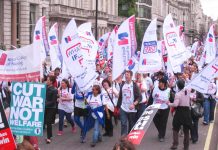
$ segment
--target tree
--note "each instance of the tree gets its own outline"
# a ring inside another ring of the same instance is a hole
[[[135,14],[136,16],[137,12],[136,5],[136,0],[119,0],[118,7],[118,12],[119,16],[129,17]],[[138,50],[140,50],[139,47],[140,48],[142,40],[142,35],[143,37],[142,33],[143,34],[140,26],[139,23],[136,22],[135,27],[136,37],[138,48]]]

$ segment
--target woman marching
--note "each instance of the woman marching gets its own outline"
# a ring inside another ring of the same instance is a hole
[[[176,108],[176,111],[173,120],[173,144],[171,147],[171,149],[177,149],[179,143],[179,139],[178,134],[181,127],[182,126],[183,126],[184,138],[184,143],[183,141],[184,146],[184,150],[188,150],[189,148],[189,130],[191,129],[192,125],[191,113],[190,108],[190,91],[184,89],[185,85],[185,81],[181,79],[177,81],[177,86],[179,90],[177,93],[176,93],[174,102],[172,103],[169,102],[168,105]]]
[[[63,133],[63,128],[64,116],[66,116],[67,121],[71,124],[72,128],[72,132],[75,133],[76,131],[75,125],[73,119],[72,120],[71,115],[73,111],[73,97],[71,93],[71,89],[69,85],[69,81],[67,79],[63,79],[61,83],[61,86],[58,91],[59,99],[58,97],[59,105],[58,103],[59,120],[59,128],[58,135],[62,135]]]
[[[118,96],[118,91],[114,88],[111,87],[111,84],[109,80],[108,79],[104,79],[102,82],[102,85],[104,89],[102,92],[103,97],[104,96],[106,104],[105,109],[105,117],[106,115],[105,122],[105,134],[104,132],[103,136],[107,136],[112,137],[113,135],[113,126],[112,119],[115,106],[116,108],[117,103],[117,99],[119,95]]]
[[[47,126],[47,137],[46,142],[47,144],[51,143],[52,131],[52,125],[54,122],[55,117],[56,113],[57,99],[58,92],[56,88],[52,85],[54,84],[56,80],[55,76],[48,76],[47,79],[47,83],[46,81],[47,85],[46,95],[45,108],[45,123]]]
[[[93,139],[92,140],[91,147],[95,147],[95,146],[97,143],[102,141],[102,138],[100,130],[100,123],[103,127],[104,125],[104,107],[106,103],[101,94],[101,89],[99,85],[94,85],[92,89],[92,94],[86,100],[86,102],[90,108],[91,112],[91,116],[90,116],[94,125]]]

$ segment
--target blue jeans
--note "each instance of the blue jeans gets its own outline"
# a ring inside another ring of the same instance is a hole
[[[87,122],[87,117],[83,116],[74,115],[74,120],[77,125],[81,128],[81,138],[84,139],[85,139],[87,131],[87,126],[86,128]],[[83,119],[83,121],[80,120],[81,116]]]
[[[67,121],[71,124],[72,127],[74,127],[74,122],[72,118],[71,119],[71,114],[73,113],[68,113],[63,110],[60,109],[58,110],[59,114],[59,131],[63,131],[64,116],[66,116]]]
[[[214,120],[214,112],[216,103],[215,99],[211,99],[205,98],[203,105],[204,107],[204,117],[203,121],[207,123],[208,125],[209,123],[209,122]]]
[[[120,112],[121,128],[121,136],[126,135],[129,133],[135,124],[137,120],[136,119],[136,112],[126,112],[120,108]]]
[[[94,129],[93,136],[93,143],[98,143],[96,142],[100,139],[98,138],[101,138],[100,128],[100,124],[98,120],[99,119],[95,119]]]

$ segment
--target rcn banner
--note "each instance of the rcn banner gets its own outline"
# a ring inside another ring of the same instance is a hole
[[[150,24],[147,29],[144,35],[144,37],[142,43],[140,56],[139,65],[139,69],[138,71],[142,73],[151,73],[158,72],[162,67],[162,60],[157,48],[157,36],[156,31],[157,23],[157,19],[154,19]]]
[[[107,60],[111,60],[113,55],[114,46],[115,42],[115,38],[118,28],[118,26],[115,26],[113,30],[110,35],[108,42],[107,53]]]
[[[47,39],[46,30],[46,18],[47,17],[43,16],[37,21],[35,28],[33,38],[33,43],[39,45],[40,45],[40,50],[39,48],[41,58],[41,62],[43,62],[46,58],[47,53],[48,55],[49,48]]]
[[[156,104],[152,105],[146,108],[145,110],[134,126],[130,132],[127,137],[129,141],[136,145],[139,145],[140,144],[142,139],[143,139],[144,135],[149,127],[156,113],[160,107],[161,104]]]
[[[210,85],[211,80],[215,79],[214,78],[218,77],[218,57],[215,59],[208,65],[194,78],[188,83],[187,87],[189,88],[189,87],[196,90],[197,91],[201,93],[208,93],[208,90],[211,90],[209,85]]]
[[[93,68],[87,67],[82,54],[81,51],[81,47],[80,36],[79,38],[77,27],[74,19],[72,19],[68,24],[63,34],[61,48],[63,59],[67,67],[70,73],[76,82],[81,91],[84,91],[91,87],[97,77],[97,74]]]
[[[186,50],[183,45],[181,40],[178,34],[178,32],[173,21],[171,14],[168,14],[164,21],[163,30],[164,37],[165,43],[168,53],[168,58],[171,64],[172,68],[175,74],[176,73],[181,71],[180,67],[187,58],[186,54]]]
[[[45,84],[36,83],[28,82],[12,82],[12,91],[11,98],[9,123],[12,130],[13,134],[17,135],[36,136],[42,136],[43,134],[44,113],[45,106],[46,86]]]
[[[112,79],[114,80],[119,76],[121,75],[128,63],[130,58],[135,54],[136,47],[135,32],[135,27],[134,29],[135,23],[135,16],[132,16],[130,17],[122,23],[117,31],[117,33],[115,37],[115,47],[116,47],[113,52],[113,65],[114,63],[112,70]],[[133,51],[134,49],[134,53]]]
[[[40,60],[41,59],[37,58],[40,54],[36,46],[33,46],[34,44],[17,49],[13,50],[5,51],[0,50],[0,81],[37,81],[40,77]]]
[[[207,36],[204,49],[205,49],[206,53],[206,58],[205,63],[209,63],[215,59],[216,55],[216,44],[214,32],[215,25],[213,24],[210,28],[208,33]]]
[[[52,70],[55,70],[56,67],[61,68],[62,64],[62,56],[60,50],[58,38],[58,25],[56,22],[51,28],[48,34],[48,38],[50,50],[50,55]]]
[[[3,150],[15,150],[16,148],[15,142],[10,128],[6,117],[2,103],[2,100],[0,100],[0,149]]]
[[[97,52],[98,48],[98,44],[95,39],[92,33],[91,28],[91,23],[84,23],[78,27],[78,31],[80,39],[81,45],[81,51],[84,61],[85,64],[86,62],[87,67],[90,67],[94,69],[97,67],[95,65]]]

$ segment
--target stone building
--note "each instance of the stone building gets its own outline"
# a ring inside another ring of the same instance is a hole
[[[95,20],[96,0],[0,0],[0,45],[5,45],[7,49],[9,49],[15,46],[18,47],[26,45],[31,43],[34,29],[36,21],[42,16],[45,15],[47,19],[47,29],[52,26],[57,21],[59,25],[59,38],[61,38],[63,31],[70,19],[75,18],[77,25],[87,22],[92,22],[93,27],[93,31],[95,31]],[[98,0],[98,37],[103,34],[112,30],[115,25],[119,25],[125,18],[118,17],[118,0]]]

